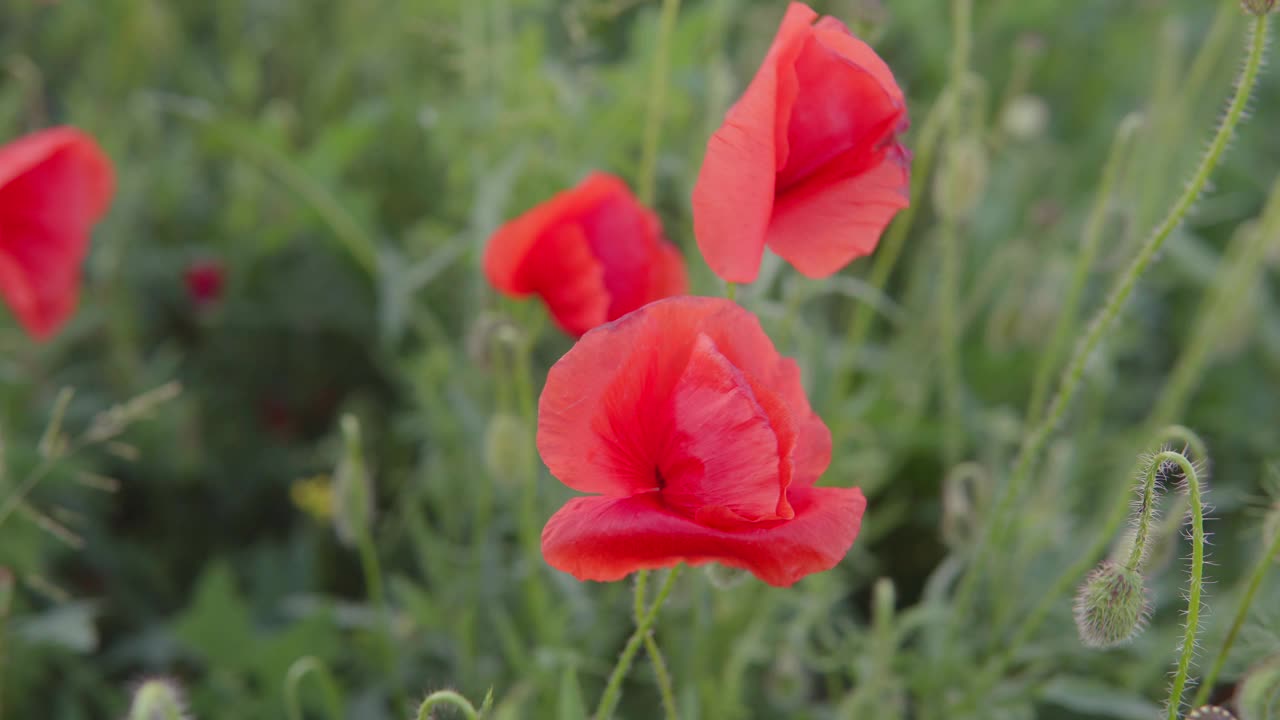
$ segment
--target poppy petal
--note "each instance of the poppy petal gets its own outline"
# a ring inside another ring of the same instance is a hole
[[[713,562],[750,571],[766,584],[788,587],[807,574],[829,570],[842,560],[858,534],[866,502],[859,488],[795,488],[790,493],[795,515],[791,520],[762,523],[731,530],[708,527],[664,506],[656,493],[646,493],[624,498],[589,497],[573,499],[552,517],[542,533],[542,551],[549,564],[582,580],[615,581],[637,570],[670,567],[682,562],[695,566]]]
[[[66,321],[77,305],[81,266],[88,252],[91,228],[105,213],[114,189],[114,175],[110,161],[90,137],[73,128],[61,127],[30,134],[0,149],[0,292],[26,330],[39,340],[48,337]]]
[[[582,228],[576,225],[564,225],[547,234],[542,241],[546,250],[531,257],[522,274],[532,279],[557,325],[568,334],[578,336],[607,320],[610,297],[605,286],[605,268],[590,249],[589,242]]]
[[[700,249],[712,270],[725,281],[743,283],[755,281],[762,258],[765,234],[773,204],[776,171],[787,155],[785,125],[779,130],[779,118],[787,118],[796,93],[793,59],[817,14],[799,2],[790,5],[765,61],[740,99],[728,112],[724,122],[708,141],[707,150],[692,196],[695,235]]]
[[[809,278],[822,278],[832,275],[854,259],[872,253],[885,228],[899,210],[908,206],[909,162],[906,152],[899,145],[890,148],[881,162],[870,170],[832,183],[807,182],[793,189],[778,200],[768,234],[769,247]]]
[[[790,518],[791,509],[779,501],[786,489],[780,484],[779,461],[779,440],[770,418],[752,390],[749,380],[720,353],[709,336],[699,333],[687,365],[672,391],[672,434],[660,463],[663,502],[703,522],[703,513],[715,514],[718,524],[727,519],[751,522],[778,518],[780,506]]]

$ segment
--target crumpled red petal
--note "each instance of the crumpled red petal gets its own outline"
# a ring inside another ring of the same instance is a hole
[[[884,230],[897,212],[908,205],[909,171],[906,151],[895,145],[884,154],[884,159],[871,170],[831,183],[805,183],[779,199],[768,233],[768,247],[809,278],[823,278],[834,274],[855,258],[867,255],[874,250]]]
[[[667,568],[683,562],[694,566],[714,562],[748,571],[772,586],[789,586],[806,575],[831,569],[845,556],[858,534],[867,501],[858,488],[792,488],[789,494],[796,515],[791,520],[762,523],[733,530],[706,527],[663,505],[655,492],[622,498],[588,497],[573,499],[552,517],[542,533],[542,551],[549,564],[582,580],[615,581],[637,570]]]

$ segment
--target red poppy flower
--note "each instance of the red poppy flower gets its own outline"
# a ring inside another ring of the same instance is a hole
[[[194,262],[184,271],[184,278],[188,293],[197,305],[203,306],[215,302],[221,298],[225,277],[223,265],[219,262],[211,260]]]
[[[765,244],[808,277],[828,277],[857,257],[871,253],[894,213],[908,205],[909,155],[896,141],[896,134],[906,129],[907,117],[903,95],[886,64],[838,20],[826,16],[814,24],[818,14],[802,3],[792,3],[757,75],[710,140],[693,196],[694,226],[699,247],[714,272],[729,282],[751,282],[757,278]]]
[[[542,534],[542,551],[549,564],[584,580],[615,581],[635,570],[714,562],[750,571],[768,584],[786,586],[811,573],[830,569],[844,557],[858,533],[866,501],[858,488],[813,487],[830,462],[832,436],[806,400],[795,361],[779,356],[755,316],[728,300],[685,296],[656,302],[586,334],[550,371],[539,405],[538,448],[550,471],[570,488],[595,495],[571,500],[550,519]]]
[[[0,148],[0,293],[29,334],[41,340],[51,335],[69,318],[77,302],[81,266],[87,254],[91,227],[104,215],[113,193],[114,177],[110,161],[92,139],[74,128],[60,127],[32,133]]]
[[[574,189],[559,194],[500,228],[490,240],[484,257],[484,270],[491,284],[500,291],[512,296],[540,295],[559,327],[575,337],[598,325],[617,318],[654,300],[687,292],[688,282],[681,255],[664,237],[657,216],[638,202],[619,178],[603,173],[593,173]]]

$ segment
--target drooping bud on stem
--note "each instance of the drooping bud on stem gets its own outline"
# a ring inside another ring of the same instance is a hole
[[[1247,13],[1257,16],[1264,15],[1274,10],[1277,5],[1277,0],[1241,0],[1242,9]]]

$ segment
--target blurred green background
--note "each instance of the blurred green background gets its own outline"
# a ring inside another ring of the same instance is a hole
[[[36,511],[0,525],[0,563],[18,579],[0,643],[0,719],[120,718],[134,682],[157,673],[178,679],[197,718],[285,718],[285,675],[297,658],[314,655],[334,670],[348,718],[403,718],[393,698],[452,686],[477,701],[492,687],[500,718],[576,718],[578,692],[590,708],[629,629],[628,584],[583,584],[549,569],[520,537],[529,425],[509,399],[511,346],[531,348],[533,388],[571,343],[544,320],[540,306],[498,299],[478,272],[482,246],[497,225],[599,168],[636,180],[657,34],[658,3],[639,0],[4,0],[0,10],[0,141],[52,124],[72,123],[96,135],[118,166],[118,197],[95,236],[79,313],[52,343],[33,345],[6,314],[0,320],[0,498],[43,462],[38,445],[62,387],[75,389],[62,426],[79,432],[105,409],[175,379],[184,390],[118,439],[59,459],[29,498]],[[937,157],[964,164],[976,205],[958,230],[957,356],[938,355],[940,246],[932,167],[919,167],[918,215],[884,294],[866,282],[870,257],[830,281],[809,282],[775,262],[738,299],[760,315],[781,351],[800,358],[813,402],[837,436],[829,483],[861,485],[872,499],[862,535],[841,567],[785,591],[752,582],[725,593],[689,573],[658,625],[686,718],[944,717],[939,703],[965,684],[1005,631],[994,607],[1007,599],[1018,614],[1092,536],[1103,499],[1128,482],[1137,429],[1156,415],[1195,428],[1210,443],[1215,535],[1206,653],[1230,619],[1237,580],[1256,554],[1266,464],[1280,457],[1280,318],[1274,284],[1280,237],[1263,263],[1226,275],[1240,226],[1259,214],[1280,166],[1280,74],[1265,74],[1248,120],[1187,225],[1176,233],[1087,370],[1086,389],[1049,449],[1007,555],[1018,573],[984,585],[977,617],[947,619],[945,592],[973,513],[948,501],[946,477],[961,460],[998,479],[1016,448],[1039,359],[1060,308],[1114,132],[1128,113],[1145,114],[1113,194],[1080,317],[1086,318],[1193,168],[1229,93],[1247,23],[1234,0],[978,0],[973,29],[973,145]],[[786,6],[760,0],[688,0],[676,24],[657,173],[658,207],[669,237],[685,251],[697,294],[722,294],[691,238],[689,197],[707,138],[758,66]],[[974,718],[1154,717],[1175,651],[1184,572],[1171,528],[1165,564],[1152,579],[1155,625],[1131,648],[1103,654],[1079,647],[1066,599]],[[874,43],[907,92],[916,136],[952,76],[952,21],[942,0],[847,0],[813,3]],[[360,418],[376,500],[375,537],[393,616],[395,672],[385,671],[358,553],[340,544],[322,504],[342,444],[336,421],[343,412]],[[1280,645],[1272,582],[1268,617],[1254,622],[1224,681]],[[869,622],[873,580],[891,577],[902,621],[888,639]],[[627,685],[620,717],[657,717],[654,682],[642,660]],[[197,262],[219,262],[226,276],[221,297],[202,303],[188,293],[183,273]],[[1207,336],[1210,352],[1182,395],[1168,395],[1172,368]],[[539,524],[571,493],[541,470],[533,499]],[[1243,280],[1244,300],[1200,323],[1214,290]],[[849,346],[853,308],[870,301],[878,310],[865,343]],[[940,363],[958,376],[958,407],[944,408]],[[919,629],[939,622],[963,628],[949,648]],[[304,681],[306,717],[321,717],[320,692]],[[855,716],[843,698],[867,686],[875,690]],[[119,481],[114,493],[85,486],[99,475]]]

